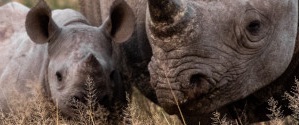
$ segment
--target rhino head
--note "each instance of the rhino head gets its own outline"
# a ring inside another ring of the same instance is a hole
[[[101,26],[97,27],[90,26],[88,22],[82,15],[75,11],[71,10],[59,10],[52,12],[45,2],[43,0],[30,10],[26,18],[26,31],[31,40],[37,44],[47,44],[48,48],[47,52],[48,56],[47,62],[44,70],[45,74],[44,86],[45,93],[58,107],[64,115],[73,117],[75,114],[73,100],[86,104],[87,86],[86,84],[88,79],[92,80],[92,91],[95,91],[96,103],[104,106],[105,107],[111,107],[115,101],[126,101],[124,86],[121,82],[118,66],[118,62],[120,58],[113,44],[125,42],[132,34],[134,26],[134,17],[133,13],[127,4],[123,1],[114,3],[110,12],[110,16],[105,20]]]
[[[148,67],[151,75],[151,84],[154,88],[158,98],[159,104],[170,114],[178,114],[177,105],[181,107],[183,113],[190,115],[202,114],[211,112],[227,104],[243,98],[269,84],[280,76],[287,68],[293,56],[297,32],[298,16],[298,0],[227,0],[223,1],[213,0],[148,0],[148,7],[146,21],[147,33],[153,52],[153,56]]]

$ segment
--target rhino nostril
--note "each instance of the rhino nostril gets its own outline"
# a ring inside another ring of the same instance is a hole
[[[190,78],[190,85],[195,86],[196,86],[202,83],[203,81],[203,76],[199,74],[195,74],[194,76],[193,74]]]
[[[211,86],[210,87],[210,83],[204,75],[200,74],[195,74],[190,77],[190,81],[189,86],[191,87],[192,91],[189,91],[189,97],[191,98],[195,98],[203,94],[209,93],[208,92]]]

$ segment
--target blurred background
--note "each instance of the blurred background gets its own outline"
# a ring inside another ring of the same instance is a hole
[[[72,8],[77,10],[79,9],[78,2],[80,0],[45,0],[49,5],[52,8],[50,9],[55,9]],[[6,3],[14,1],[17,2],[19,2],[27,6],[27,7],[31,7],[35,5],[36,4],[38,0],[0,0],[0,6]]]

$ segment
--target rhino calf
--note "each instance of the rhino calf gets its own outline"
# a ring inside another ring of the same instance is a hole
[[[135,16],[136,23],[132,37],[124,43],[119,45],[121,49],[123,57],[127,60],[122,65],[128,69],[129,73],[126,73],[127,81],[131,84],[138,88],[140,92],[153,102],[157,103],[157,99],[154,91],[152,87],[149,83],[149,72],[147,66],[150,60],[151,60],[152,52],[146,33],[145,20],[147,1],[143,0],[125,0],[127,4],[131,7]],[[82,14],[86,16],[89,21],[90,19],[91,24],[97,26],[102,20],[100,19],[106,19],[109,15],[109,10],[113,2],[119,0],[80,0],[80,9]],[[94,18],[98,16],[100,18]]]
[[[17,3],[12,3],[5,5],[0,8],[0,41],[0,56],[1,60],[0,71],[0,84],[2,91],[0,98],[2,106],[1,108],[5,110],[4,101],[8,90],[13,89],[20,93],[26,94],[30,94],[30,90],[27,86],[30,84],[40,84],[44,90],[45,96],[49,98],[58,105],[59,110],[65,115],[69,117],[76,117],[75,109],[71,102],[75,100],[86,104],[86,81],[89,77],[94,81],[93,86],[96,93],[97,103],[112,111],[116,103],[125,106],[127,104],[125,91],[127,87],[122,82],[120,74],[122,70],[120,66],[122,58],[114,45],[118,43],[124,42],[129,39],[133,31],[134,23],[134,15],[132,11],[125,2],[121,1],[115,2],[110,10],[109,15],[100,27],[92,27],[87,20],[79,12],[69,9],[51,11],[46,2],[40,0],[36,6],[30,9]]]

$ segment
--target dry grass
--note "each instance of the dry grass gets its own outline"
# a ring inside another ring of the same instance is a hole
[[[7,101],[9,113],[0,112],[0,124],[3,125],[75,125],[98,125],[115,124],[107,120],[110,112],[94,103],[97,97],[95,96],[97,92],[94,88],[93,80],[89,76],[86,81],[87,98],[87,104],[83,104],[75,100],[71,102],[76,106],[78,116],[74,119],[68,119],[62,116],[57,107],[52,101],[45,99],[41,92],[39,87],[32,87],[34,94],[28,98],[28,96],[16,93],[12,93],[7,97]],[[130,103],[124,114],[120,119],[119,124],[144,125],[182,125],[176,116],[170,116],[166,114],[163,110],[152,103],[143,96],[141,94],[137,89],[134,89],[133,95],[131,99],[127,96]]]
[[[129,103],[128,113],[131,117],[131,119],[130,119],[133,125],[180,125],[182,124],[178,118],[177,116],[171,116],[164,112],[162,108],[158,107],[158,106],[151,102],[141,94],[138,90],[134,88],[133,93],[132,99],[130,105]]]
[[[57,115],[55,106],[51,106],[53,105],[48,101],[43,98],[42,99],[40,94],[36,95],[32,98],[29,98],[25,100],[26,97],[20,94],[12,93],[8,98],[7,102],[10,113],[7,113],[1,112],[0,119],[0,124],[5,125],[12,125],[33,124],[53,124],[59,121],[58,118],[56,121]]]
[[[290,102],[288,107],[294,112],[292,115],[292,117],[298,121],[299,119],[299,83],[298,79],[295,79],[295,85],[297,85],[292,87],[293,91],[289,93],[286,92],[285,95],[286,99],[290,101],[288,102]]]
[[[278,105],[278,101],[276,101],[273,97],[269,99],[268,102],[269,107],[268,110],[272,113],[267,115],[267,116],[271,119],[273,120],[269,121],[270,124],[283,125],[283,120],[284,118],[282,114],[283,114],[283,111],[281,110],[281,106]]]
[[[91,125],[108,124],[107,117],[109,113],[103,108],[99,106],[95,109],[97,106],[94,100],[96,100],[95,93],[93,86],[93,82],[89,77],[86,82],[86,85],[89,93],[87,95],[87,105],[81,103],[76,101],[73,101],[76,105],[78,117],[72,120],[64,118],[58,110],[56,105],[52,103],[52,101],[45,99],[41,92],[39,87],[33,87],[34,92],[31,96],[20,94],[16,92],[11,92],[7,98],[8,112],[0,112],[0,124],[3,125],[59,125],[72,124],[87,125]]]
[[[212,125],[232,125],[233,123],[233,121],[228,120],[225,115],[223,116],[222,117],[220,113],[216,111],[216,112],[213,113],[213,117],[211,118],[213,122]]]
[[[272,121],[267,122],[263,122],[259,124],[262,125],[298,125],[299,123],[299,83],[298,79],[295,79],[295,87],[294,85],[291,92],[285,92],[284,96],[286,100],[290,101],[288,106],[290,110],[291,109],[293,113],[289,116],[283,116],[283,111],[278,103],[274,98],[270,98],[268,101],[269,108],[267,109],[272,113],[267,115],[271,120]]]
[[[278,103],[274,98],[270,98],[268,101],[268,106],[269,104],[268,110],[272,113],[267,115],[271,120],[267,122],[254,123],[254,125],[298,125],[299,123],[299,80],[297,79],[295,79],[295,85],[290,93],[286,92],[284,96],[286,100],[290,101],[288,106],[290,110],[291,109],[293,113],[289,116],[283,116],[283,111]],[[227,119],[225,114],[223,115],[222,115],[218,112],[214,112],[213,115],[213,117],[211,118],[213,122],[212,125],[234,125],[239,123],[234,122],[237,120]]]

